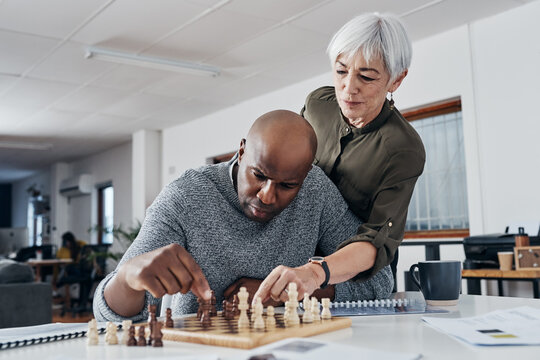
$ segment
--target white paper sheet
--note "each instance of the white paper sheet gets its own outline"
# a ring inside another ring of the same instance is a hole
[[[484,315],[466,318],[450,318],[422,317],[423,321],[432,326],[440,331],[453,336],[461,340],[474,345],[540,345],[540,309],[526,306],[511,309],[494,311]]]

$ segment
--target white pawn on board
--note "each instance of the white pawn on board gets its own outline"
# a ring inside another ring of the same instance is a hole
[[[250,324],[249,318],[248,318],[247,314],[247,310],[249,307],[248,300],[249,294],[246,289],[245,287],[241,287],[239,293],[238,291],[237,297],[239,302],[238,304],[238,308],[240,311],[240,315],[238,321],[238,327],[241,328],[249,328]]]
[[[87,337],[88,337],[87,344],[90,345],[98,345],[99,341],[98,335],[97,324],[95,319],[93,319],[88,322],[88,326]]]
[[[320,310],[319,303],[316,297],[312,297],[311,300],[311,309],[313,320],[314,321],[320,321],[321,319],[320,314]]]
[[[324,298],[321,300],[323,308],[321,314],[321,318],[324,320],[331,319],[332,316],[330,310],[330,299],[328,298]]]
[[[309,294],[305,292],[304,296],[303,303],[304,312],[302,318],[302,322],[305,323],[312,323],[313,321],[313,316],[311,307],[311,303],[309,299]]]
[[[107,322],[106,329],[106,333],[105,340],[106,344],[111,345],[113,345],[118,344],[117,329],[115,324],[111,322]]]
[[[126,345],[127,345],[129,338],[129,329],[132,324],[132,320],[126,320],[122,321],[122,333],[121,344]]]
[[[300,319],[297,311],[298,303],[298,296],[297,287],[296,283],[292,282],[293,283],[289,283],[288,290],[289,302],[288,300],[289,312],[290,312],[287,321],[287,325],[290,326],[298,325],[300,323]]]
[[[274,315],[274,307],[272,306],[268,306],[267,308],[266,327],[267,328],[271,329],[275,327],[276,323],[276,321]]]
[[[285,301],[284,305],[285,311],[283,317],[284,321],[287,322],[290,315],[289,301]]]
[[[260,297],[257,297],[255,303],[253,307],[254,315],[253,328],[257,330],[264,330],[265,326],[265,324],[262,314],[263,316],[263,307],[262,302]]]

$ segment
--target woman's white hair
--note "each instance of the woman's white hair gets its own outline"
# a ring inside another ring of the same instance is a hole
[[[412,46],[404,26],[400,20],[395,16],[390,14],[366,13],[358,16],[346,23],[333,37],[327,49],[332,65],[333,66],[340,55],[343,55],[348,58],[357,54],[361,54],[368,63],[373,57],[381,57],[390,76],[390,81],[394,80],[402,73],[409,68],[412,55]]]

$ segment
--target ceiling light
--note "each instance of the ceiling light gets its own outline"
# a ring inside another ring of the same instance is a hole
[[[140,55],[93,47],[87,49],[85,56],[88,59],[93,59],[138,66],[162,70],[171,71],[196,75],[217,77],[220,73],[220,68],[213,66],[204,64],[154,57]]]
[[[30,142],[8,141],[4,141],[0,140],[0,148],[14,149],[31,150],[48,150],[52,148],[54,146],[50,143],[34,143]]]

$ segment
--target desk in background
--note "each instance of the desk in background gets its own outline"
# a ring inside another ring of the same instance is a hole
[[[53,268],[57,268],[60,266],[64,266],[68,264],[72,263],[72,259],[40,259],[42,260],[34,259],[29,259],[26,263],[32,266],[35,270],[35,281],[40,283],[41,279],[41,267],[52,266]]]
[[[481,293],[480,280],[497,280],[498,286],[498,292],[499,296],[504,296],[502,281],[531,281],[533,288],[533,297],[539,300],[540,296],[539,286],[540,282],[540,270],[514,270],[504,271],[497,269],[464,269],[462,272],[462,278],[468,280],[468,293],[473,294],[480,295]]]
[[[479,360],[537,359],[540,352],[540,346],[473,346],[459,341],[430,327],[421,320],[422,314],[366,316],[351,318],[353,327],[315,336],[313,339],[384,351],[418,353],[423,355],[422,360],[472,359]],[[102,335],[98,346],[90,347],[86,346],[86,338],[58,341],[46,344],[29,346],[1,351],[2,360],[42,358],[44,354],[53,354],[57,358],[98,359],[173,358],[181,360],[181,356],[191,355],[202,356],[206,354],[218,354],[223,359],[240,358],[247,355],[246,350],[201,345],[189,343],[164,341],[164,348],[141,347],[128,347],[120,345],[104,346],[104,336]],[[500,309],[507,309],[522,306],[531,306],[540,308],[540,300],[536,299],[484,296],[462,295],[458,304],[449,314],[433,314],[427,316],[452,317],[469,317],[483,314]],[[357,356],[361,358],[361,348]]]

